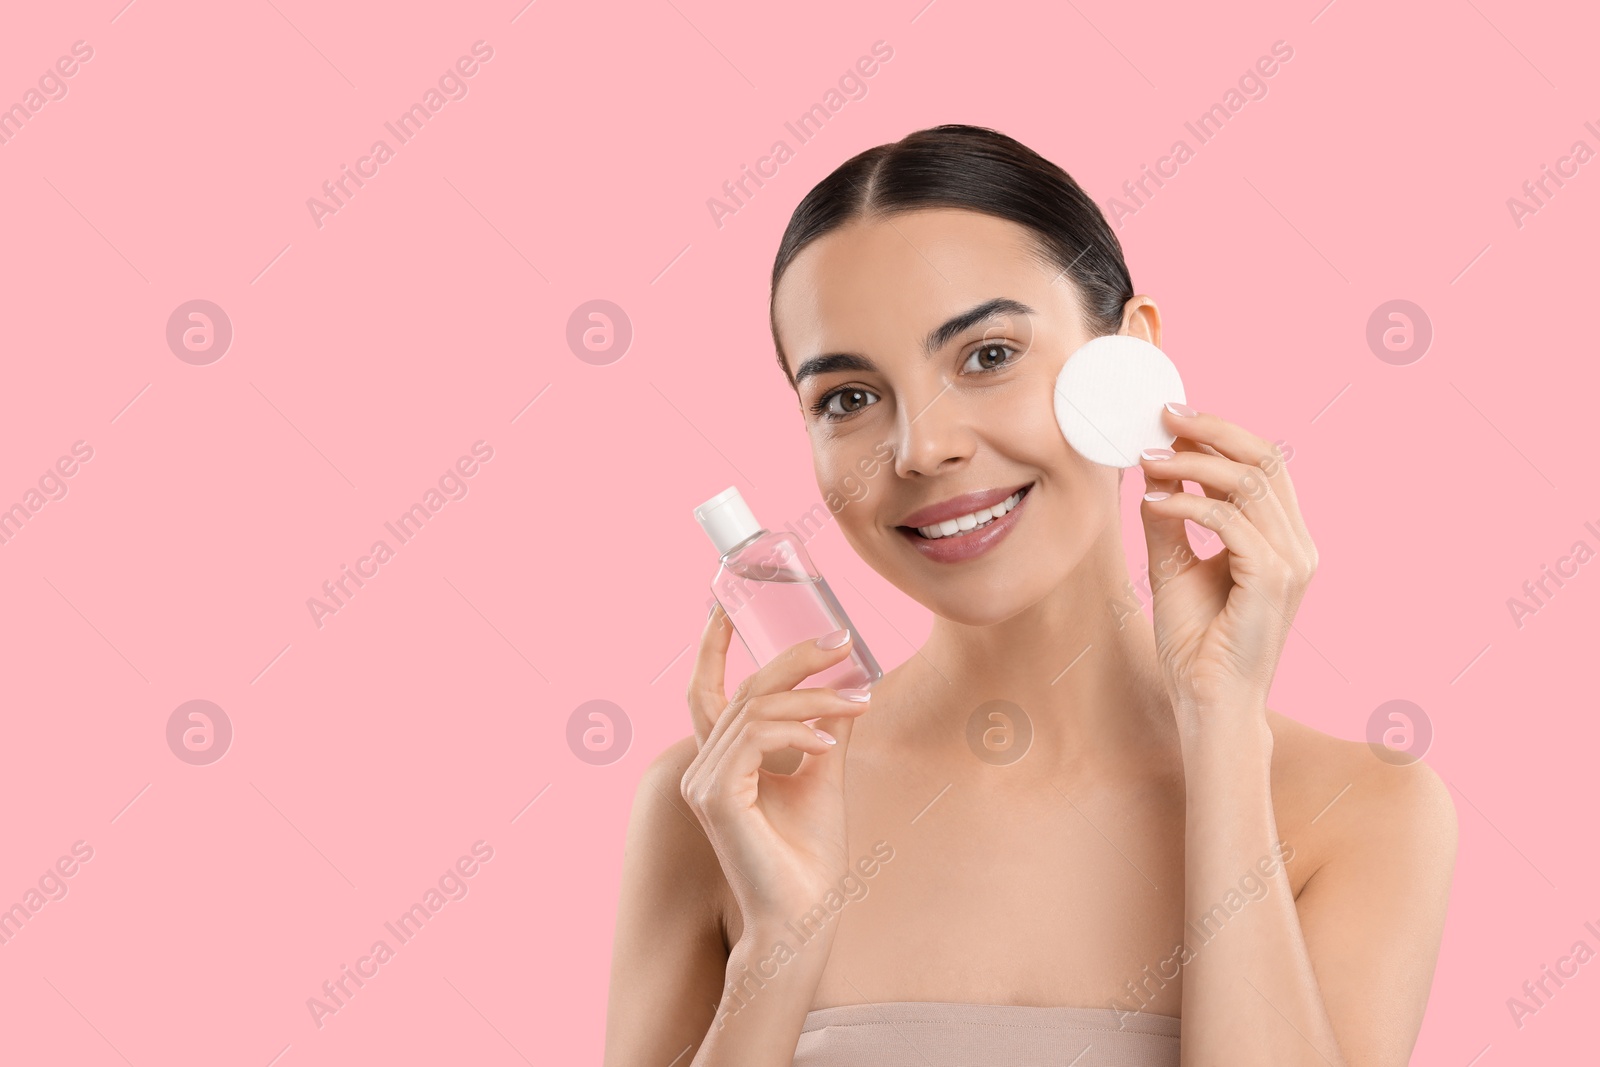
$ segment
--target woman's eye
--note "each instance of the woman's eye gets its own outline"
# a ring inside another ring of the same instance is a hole
[[[1006,365],[1014,360],[1017,351],[1009,345],[992,341],[981,346],[969,354],[963,369],[978,372],[994,370]]]
[[[850,416],[877,401],[875,394],[858,387],[846,387],[830,393],[819,399],[812,407],[814,413],[826,419],[840,419]]]

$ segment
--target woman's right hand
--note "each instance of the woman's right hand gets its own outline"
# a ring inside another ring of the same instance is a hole
[[[708,619],[687,694],[700,750],[681,780],[682,795],[699,819],[717,855],[743,915],[745,928],[780,926],[812,909],[849,869],[845,835],[844,762],[854,719],[868,709],[868,690],[794,689],[801,681],[847,658],[854,643],[848,630],[791,646],[741,682],[731,699],[725,695],[725,662],[733,627],[720,604]],[[761,768],[767,754],[793,748],[805,753],[797,770],[787,776]],[[842,637],[836,648],[824,648],[822,644]],[[816,730],[805,721],[816,719]]]

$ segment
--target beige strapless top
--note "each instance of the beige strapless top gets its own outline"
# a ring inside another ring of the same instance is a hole
[[[805,1019],[793,1062],[795,1067],[1178,1067],[1180,1022],[1176,1017],[1137,1012],[1121,1013],[1109,1008],[1047,1007],[933,1002],[889,1002],[877,1004],[843,1005],[810,1012]]]

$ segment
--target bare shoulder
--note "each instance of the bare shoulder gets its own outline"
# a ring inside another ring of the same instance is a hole
[[[1364,741],[1350,741],[1331,736],[1271,710],[1267,715],[1274,740],[1272,767],[1274,809],[1281,837],[1294,847],[1306,862],[1296,864],[1296,892],[1317,870],[1331,863],[1381,863],[1401,855],[1442,870],[1447,880],[1453,868],[1457,833],[1456,811],[1446,783],[1423,760],[1384,759]]]
[[[606,1065],[665,1063],[704,1039],[720,995],[728,956],[717,892],[720,870],[712,847],[681,796],[681,779],[697,751],[693,737],[672,744],[648,765],[639,782],[628,827],[618,904],[606,1022]]]
[[[651,883],[647,888],[658,901],[672,902],[677,919],[707,924],[723,937],[728,887],[715,853],[700,823],[681,796],[681,780],[698,752],[694,736],[688,736],[666,747],[645,769],[636,792],[626,848],[628,865]]]
[[[1424,1016],[1447,917],[1456,853],[1457,817],[1447,784],[1422,760],[1397,761],[1397,753],[1375,751],[1364,741],[1342,741],[1272,712],[1267,715],[1273,735],[1272,795],[1279,836],[1294,845],[1298,853],[1286,864],[1305,948],[1314,964],[1317,984],[1346,1063],[1407,1064]]]

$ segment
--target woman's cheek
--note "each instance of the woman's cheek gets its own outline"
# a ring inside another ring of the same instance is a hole
[[[846,520],[845,512],[852,510],[851,505],[858,503],[865,495],[863,484],[848,465],[842,466],[831,460],[826,461],[819,455],[815,464],[817,483],[824,503],[835,518],[842,523]]]
[[[835,491],[848,503],[859,503],[867,494],[867,484],[853,473],[847,473],[835,485]]]

